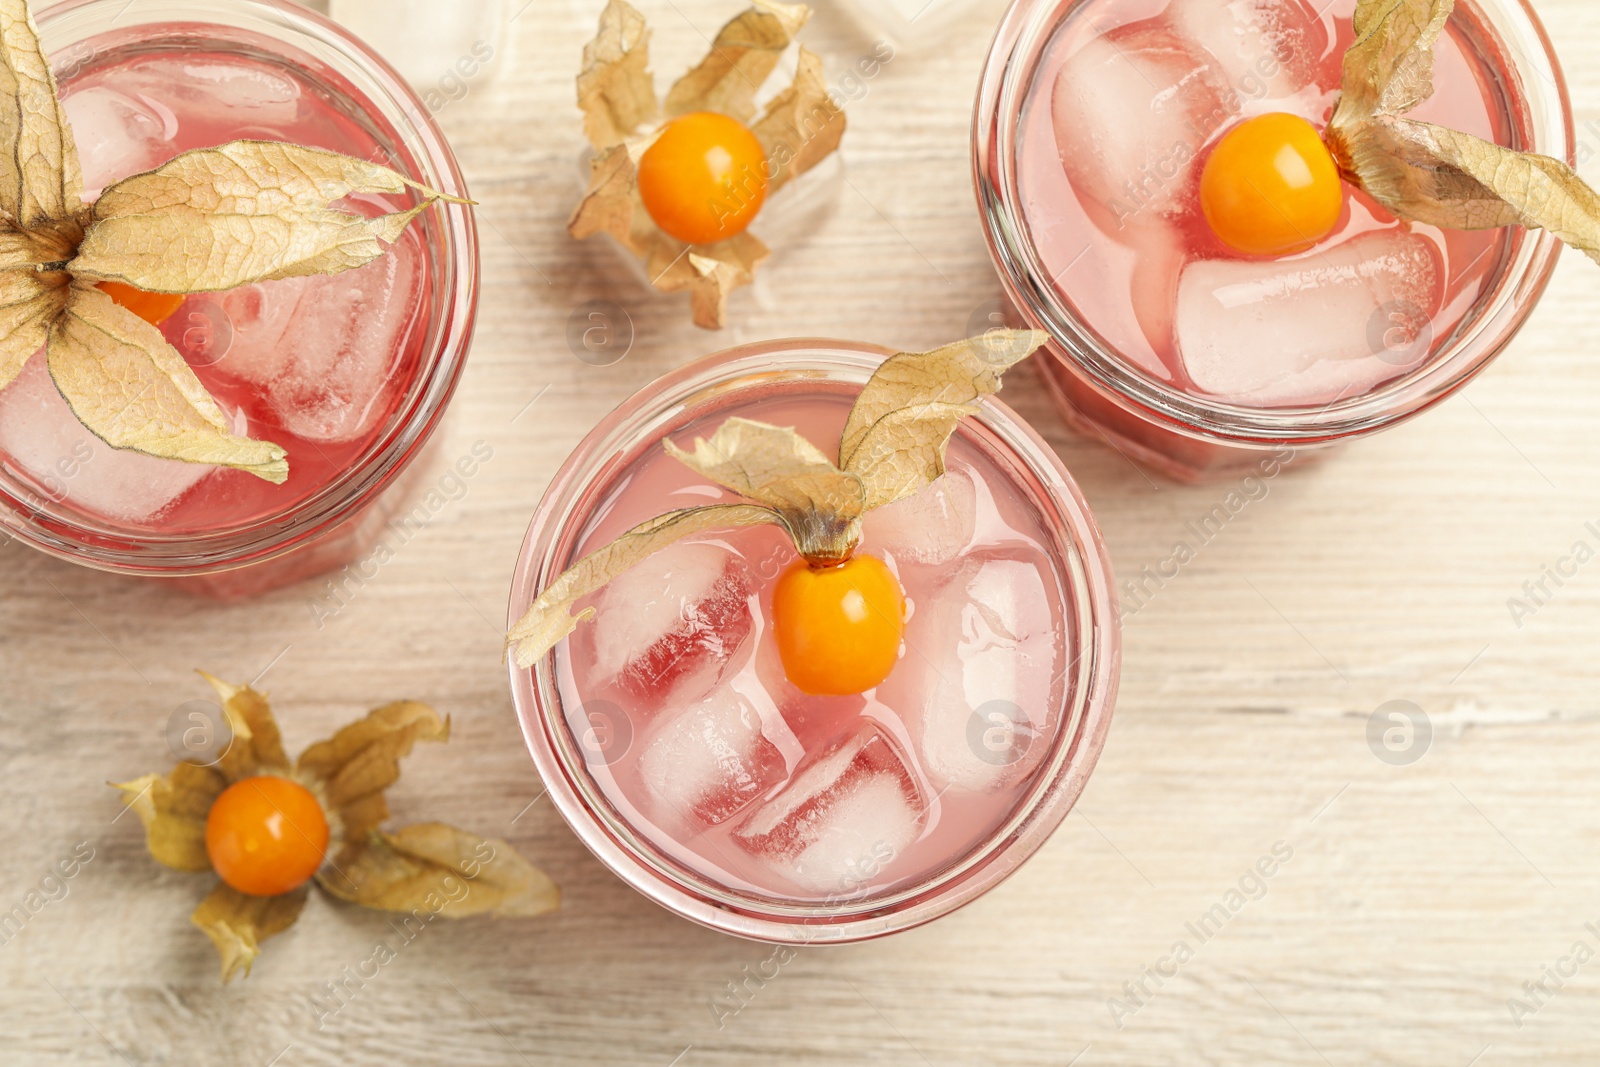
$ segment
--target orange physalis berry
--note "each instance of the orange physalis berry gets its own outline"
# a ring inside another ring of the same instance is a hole
[[[145,291],[115,281],[102,281],[96,285],[115,302],[155,326],[159,326],[179,309],[186,298],[184,294],[168,294]]]
[[[665,233],[689,244],[710,244],[736,236],[748,227],[762,207],[768,187],[767,159],[761,143],[747,127],[729,116],[712,112],[693,112],[671,120],[640,157],[637,170],[638,189],[648,214]]]
[[[773,628],[785,673],[794,686],[810,695],[849,695],[863,692],[884,682],[897,661],[905,623],[905,598],[898,579],[879,558],[859,554],[844,563],[820,568],[801,560],[781,574],[774,590]]]
[[[1220,240],[1237,251],[1254,255],[1284,255],[1308,250],[1333,232],[1343,211],[1343,185],[1335,161],[1315,127],[1298,116],[1274,112],[1243,121],[1226,134],[1213,149],[1202,171],[1199,200],[1206,219]]]
[[[291,891],[310,879],[324,860],[329,840],[329,827],[321,806],[309,790],[290,779],[270,774],[243,779],[224,790],[212,805],[206,824],[206,849],[212,865],[224,882],[239,892],[255,896],[275,896]]]

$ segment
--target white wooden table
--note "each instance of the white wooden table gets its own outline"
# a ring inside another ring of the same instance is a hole
[[[608,409],[667,368],[728,343],[800,334],[836,335],[913,348],[953,339],[998,291],[974,213],[967,142],[972,93],[1001,0],[985,0],[936,47],[897,54],[851,108],[847,187],[827,223],[769,265],[763,298],[741,292],[723,337],[693,329],[679,300],[646,298],[605,251],[566,238],[580,138],[571,79],[598,0],[536,0],[516,23],[498,75],[440,113],[482,205],[485,286],[480,334],[445,442],[450,456],[487,441],[494,459],[338,616],[317,627],[314,584],[228,607],[53,562],[13,544],[0,550],[0,787],[8,830],[0,864],[0,912],[16,903],[82,841],[95,858],[0,951],[0,1060],[7,1064],[621,1064],[1189,1065],[1594,1064],[1600,1033],[1600,960],[1529,994],[1525,985],[1600,949],[1600,561],[1589,562],[1518,626],[1508,604],[1599,521],[1600,272],[1569,253],[1530,327],[1478,383],[1431,415],[1320,465],[1288,470],[1126,625],[1123,696],[1100,767],[1076,811],[1029,866],[983,900],[927,928],[872,945],[803,951],[719,1027],[713,1004],[770,956],[768,948],[712,934],[657,910],[598,865],[541,796],[511,709],[498,646],[510,573],[530,513],[563,457]],[[549,920],[430,927],[321,1024],[310,998],[392,936],[386,917],[314,898],[297,928],[270,943],[250,979],[219,988],[212,947],[187,921],[207,881],[157,868],[106,782],[170,766],[163,729],[176,706],[207,695],[194,667],[270,689],[293,750],[387,698],[416,697],[454,715],[453,741],[416,751],[391,799],[400,822],[435,817],[512,839],[565,887],[564,909]],[[1057,445],[1095,507],[1119,570],[1155,563],[1226,490],[1153,484],[1116,455],[1068,436],[1040,391],[1024,377],[1005,394]],[[1600,9],[1589,0],[1541,0],[1540,11],[1566,59],[1579,123],[1600,119]],[[656,29],[656,71],[680,70],[736,6],[733,0],[639,0]],[[625,361],[599,369],[572,357],[563,335],[573,308],[604,297],[628,307],[638,338]],[[1368,748],[1369,716],[1391,699],[1423,708],[1434,735],[1421,760],[1397,767]],[[1185,924],[1199,921],[1276,845],[1293,855],[1203,943]],[[873,40],[825,9],[805,35],[835,65],[868,53]],[[1179,940],[1194,951],[1179,967],[1168,955]]]

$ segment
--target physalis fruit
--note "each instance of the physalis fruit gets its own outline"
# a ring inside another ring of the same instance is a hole
[[[1237,251],[1254,255],[1284,255],[1309,250],[1334,231],[1343,212],[1344,192],[1339,170],[1316,127],[1298,116],[1274,112],[1242,121],[1218,141],[1202,171],[1199,200],[1206,220],[1221,241]]]
[[[843,563],[817,568],[803,559],[790,566],[779,578],[774,591],[773,629],[785,674],[797,688],[810,695],[853,695],[874,688],[887,678],[898,658],[905,621],[905,599],[900,582],[880,558],[859,553]]]
[[[117,304],[132,312],[152,325],[159,327],[178,310],[186,299],[185,294],[175,294],[151,292],[113,281],[103,281],[96,285]]]
[[[663,231],[688,244],[703,245],[725,240],[745,231],[762,208],[768,187],[768,162],[762,144],[745,125],[727,115],[701,110],[670,120],[653,143],[641,155],[637,170],[639,194],[650,216]]]
[[[288,778],[269,774],[247,778],[230,785],[217,797],[206,820],[205,843],[212,867],[223,881],[240,892],[252,896],[277,896],[301,886],[315,874],[325,858],[330,836],[329,825],[317,798],[304,786]]]

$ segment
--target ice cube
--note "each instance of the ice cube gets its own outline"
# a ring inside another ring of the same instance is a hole
[[[86,200],[95,200],[103,187],[128,176],[156,168],[174,157],[178,150],[173,140],[178,130],[177,119],[166,105],[148,95],[122,92],[98,84],[74,92],[62,99],[80,155]]]
[[[295,123],[299,115],[301,91],[298,83],[283,74],[258,64],[240,64],[163,59],[150,61],[160,85],[213,109],[226,109],[230,121],[239,124],[235,134],[242,137],[258,137]]]
[[[1183,239],[1174,227],[1163,224],[1140,227],[1129,227],[1122,241],[1137,253],[1129,288],[1135,316],[1149,349],[1132,346],[1127,353],[1128,358],[1161,380],[1171,381],[1173,372],[1162,361],[1159,354],[1170,351],[1178,282],[1186,258]]]
[[[237,138],[291,140],[285,131],[299,118],[301,91],[299,84],[284,73],[259,64],[234,63],[215,58],[201,59],[181,55],[153,56],[117,69],[116,86],[120,91],[155,100],[166,100],[186,115],[198,112],[208,115],[224,115],[228,126],[227,137]]]
[[[1147,24],[1120,28],[1094,38],[1067,59],[1056,74],[1052,95],[1052,118],[1062,164],[1086,210],[1105,231],[1115,234],[1126,226],[1151,224],[1175,213],[1192,192],[1196,178],[1195,160],[1207,139],[1237,112],[1237,97],[1207,57],[1161,27]]]
[[[369,431],[384,413],[389,397],[401,387],[392,374],[421,303],[421,245],[415,235],[409,232],[384,255],[361,268],[339,274],[258,283],[229,292],[221,301],[233,329],[233,341],[216,369],[257,386],[276,422],[291,433],[315,441],[350,441]]]
[[[948,470],[935,483],[912,496],[869,512],[863,519],[863,543],[868,550],[889,555],[897,561],[939,565],[955,559],[972,539],[976,520],[976,491],[970,475],[961,470]]]
[[[113,520],[133,524],[150,524],[191,488],[215,471],[215,467],[156,458],[133,452],[114,449],[99,440],[77,420],[51,380],[42,350],[30,359],[16,379],[0,392],[0,453],[39,484],[41,496],[50,501],[65,501],[75,508]],[[248,429],[236,416],[236,433]]]
[[[750,700],[726,685],[700,702],[673,716],[659,728],[640,756],[640,774],[648,793],[667,814],[680,821],[689,816],[708,826],[724,822],[783,779],[787,767],[777,747],[764,735],[761,717]]]
[[[833,895],[852,895],[871,881],[917,838],[925,821],[927,807],[900,753],[876,725],[868,723],[852,736],[802,765],[782,791],[754,811],[735,831],[734,838],[802,889]]]
[[[1063,643],[1052,606],[1061,599],[1036,561],[1029,559],[992,557],[969,560],[950,582],[919,603],[906,629],[907,654],[877,695],[879,700],[902,717],[927,775],[934,784],[987,792],[1026,775],[1044,755],[1043,739],[1053,719]]]
[[[1403,231],[1381,231],[1362,235],[1329,250],[1272,262],[1225,260],[1191,262],[1180,279],[1175,325],[1176,348],[1184,368],[1199,390],[1248,403],[1318,404],[1358,394],[1426,359],[1431,343],[1431,322],[1441,303],[1441,272],[1434,244],[1426,237]]]
[[[294,359],[292,349],[284,343],[286,333],[302,296],[312,279],[303,277],[255,283],[229,290],[221,295],[220,302],[231,328],[232,340],[218,364],[220,370],[263,387],[273,385],[290,367]]]
[[[670,690],[677,699],[691,699],[710,688],[754,627],[748,600],[754,582],[745,561],[726,549],[710,543],[679,543],[653,554],[609,583],[599,596],[591,629],[595,646],[594,669],[607,681],[614,678],[622,687],[659,705]]]
[[[1317,66],[1327,49],[1327,33],[1318,15],[1301,0],[1172,0],[1165,16],[1179,36],[1196,45],[1215,60],[1217,68],[1235,92],[1246,99],[1274,99],[1294,95],[1316,80]]]

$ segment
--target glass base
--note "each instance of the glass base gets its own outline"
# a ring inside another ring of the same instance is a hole
[[[1107,399],[1075,375],[1051,347],[1035,359],[1039,373],[1068,426],[1080,435],[1102,441],[1136,463],[1171,480],[1187,484],[1229,481],[1260,473],[1263,464],[1288,451],[1299,466],[1326,458],[1338,452],[1338,442],[1268,441],[1247,444],[1208,440],[1172,431],[1126,410],[1123,405]]]
[[[421,495],[422,486],[435,482],[441,468],[442,436],[436,433],[402,474],[362,510],[318,538],[279,557],[264,562],[208,574],[156,580],[191,594],[226,602],[246,599],[343,569],[351,574],[351,581],[364,584],[387,559],[388,534],[404,526],[405,513]]]

